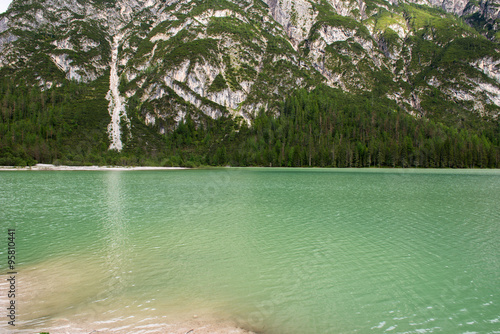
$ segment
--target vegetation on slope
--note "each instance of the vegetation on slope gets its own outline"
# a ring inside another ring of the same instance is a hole
[[[326,87],[320,87],[309,93],[305,90],[298,90],[281,105],[279,117],[263,110],[253,119],[252,126],[229,116],[223,116],[215,120],[207,117],[195,122],[191,112],[174,130],[161,135],[153,128],[146,126],[137,115],[131,115],[132,137],[123,132],[125,147],[121,153],[107,150],[109,143],[105,130],[109,121],[104,96],[106,91],[101,81],[89,87],[73,83],[44,93],[34,88],[14,89],[7,79],[0,84],[0,100],[2,104],[0,127],[0,165],[29,165],[37,162],[71,164],[102,164],[188,166],[212,165],[257,166],[386,167],[424,167],[485,168],[500,167],[499,123],[487,123],[481,132],[470,129],[451,127],[422,118],[416,119],[402,110],[392,101],[367,95],[353,95]]]
[[[493,124],[480,135],[472,130],[452,128],[424,119],[416,119],[398,108],[396,104],[388,100],[374,99],[370,96],[351,95],[324,86],[310,93],[301,89],[288,98],[282,107],[280,117],[262,111],[253,121],[253,126],[248,128],[244,123],[237,134],[230,130],[221,134],[205,128],[197,128],[189,118],[167,137],[167,148],[173,155],[171,162],[177,163],[244,166],[286,166],[291,167],[310,166],[333,167],[448,167],[456,168],[500,167],[499,129],[498,124]],[[225,130],[236,124],[226,119]]]
[[[124,151],[108,151],[109,141],[106,131],[109,120],[105,96],[109,88],[109,76],[105,74],[110,58],[110,38],[99,22],[87,22],[81,16],[57,29],[21,30],[13,31],[19,38],[14,44],[21,52],[9,54],[11,67],[0,70],[0,165],[28,165],[36,162],[76,164],[185,165],[333,166],[338,167],[398,166],[407,167],[499,167],[499,121],[490,116],[500,112],[486,92],[475,91],[478,82],[498,87],[498,83],[472,65],[481,58],[498,60],[499,43],[487,39],[460,19],[439,9],[409,4],[380,8],[375,0],[367,2],[369,17],[362,21],[337,14],[326,0],[312,5],[318,15],[307,40],[301,43],[297,52],[277,22],[262,19],[264,3],[257,2],[246,12],[246,1],[199,0],[181,5],[183,10],[153,28],[155,23],[145,12],[127,26],[130,38],[119,49],[119,55],[129,63],[121,66],[120,92],[128,97],[128,116],[131,121],[131,133],[123,127]],[[188,75],[197,65],[210,66],[221,70],[211,82],[207,82],[205,93],[243,90],[244,82],[252,83],[244,102],[237,108],[267,106],[254,114],[251,126],[229,116],[227,109],[193,91],[186,82],[175,82],[176,87],[194,96],[204,105],[220,111],[223,116],[215,120],[210,118],[164,83],[164,74],[189,60]],[[321,37],[320,31],[326,26],[341,27],[354,32],[352,38],[333,42],[316,51],[318,63],[313,66],[309,46]],[[71,82],[51,57],[65,54],[72,65],[99,78],[88,84]],[[320,86],[326,79],[315,69],[321,68],[339,76],[341,84],[349,93]],[[195,17],[213,9],[229,9],[233,14],[226,17],[213,17],[203,24]],[[480,103],[484,117],[476,110],[475,101],[455,97],[463,92],[471,92]],[[159,84],[166,95],[150,100],[148,93]],[[101,7],[113,6],[114,1],[93,1]],[[160,34],[169,34],[182,25],[182,29],[166,40]],[[155,116],[155,124],[145,125],[145,118]],[[67,38],[71,46],[55,46]],[[386,96],[401,97],[399,105]],[[138,75],[128,81],[127,70]],[[419,114],[419,119],[409,115],[407,111]],[[178,115],[187,115],[178,123]]]
[[[87,162],[104,163],[103,157],[107,155],[106,150],[109,144],[106,131],[110,119],[107,110],[108,101],[104,99],[108,89],[109,76],[104,76],[89,85],[68,81],[66,85],[46,91],[42,91],[37,87],[33,87],[21,81],[14,85],[9,78],[10,74],[6,69],[1,71],[0,94],[1,108],[0,121],[0,165],[29,165],[39,162],[55,162],[60,159],[77,164],[83,164]]]

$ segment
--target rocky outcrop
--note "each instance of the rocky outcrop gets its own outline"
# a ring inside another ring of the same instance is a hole
[[[112,50],[111,49],[112,54],[110,68],[110,88],[106,97],[109,101],[108,110],[112,120],[108,126],[108,132],[110,140],[110,144],[109,149],[120,151],[123,147],[121,135],[121,126],[129,126],[129,121],[126,114],[124,98],[121,96],[118,88],[119,84],[119,78],[117,70],[119,44],[122,38],[121,34],[113,37]]]
[[[303,0],[264,0],[269,7],[270,14],[284,29],[291,41],[292,45],[296,48],[300,42],[302,42],[308,35],[318,13],[314,11],[310,2]]]
[[[472,66],[478,69],[489,77],[495,80],[500,83],[500,59],[495,59],[492,57],[487,57],[479,59],[471,63]],[[496,51],[500,53],[500,50]]]
[[[468,2],[462,14],[465,16],[473,15],[473,14],[477,13],[486,20],[493,21],[500,18],[500,0],[482,0],[480,1]]]
[[[108,99],[110,148],[121,150],[121,128],[128,126],[127,115],[132,99],[145,124],[166,132],[167,124],[182,120],[189,113],[196,113],[200,117],[218,118],[228,112],[249,119],[263,107],[278,112],[280,103],[291,91],[303,87],[311,89],[321,83],[353,92],[372,91],[379,88],[381,77],[389,90],[385,95],[396,101],[411,113],[420,113],[425,95],[432,89],[437,89],[452,101],[472,101],[477,112],[488,110],[487,105],[498,106],[500,84],[499,59],[495,54],[467,59],[468,70],[482,72],[485,76],[459,76],[463,87],[450,87],[443,84],[444,78],[427,77],[424,83],[418,81],[429,72],[441,72],[437,55],[455,39],[483,37],[457,20],[451,29],[458,30],[455,37],[442,39],[431,23],[438,19],[454,20],[451,16],[433,12],[421,26],[411,26],[423,20],[411,18],[406,6],[396,6],[403,2],[434,6],[464,17],[477,13],[491,22],[499,17],[499,0],[485,0],[473,3],[466,0],[397,0],[373,3],[360,0],[264,0],[267,5],[251,0],[232,1],[204,7],[190,0],[116,0],[113,5],[91,1],[71,0],[19,1],[15,0],[9,12],[0,15],[0,68],[7,66],[20,71],[31,66],[34,73],[32,80],[44,89],[60,86],[67,80],[89,83],[109,73]],[[36,69],[53,66],[47,74]],[[212,86],[217,77],[223,81],[218,87]],[[463,88],[467,85],[474,87],[468,92]],[[42,66],[32,59],[43,60]],[[429,47],[421,51],[422,44]]]

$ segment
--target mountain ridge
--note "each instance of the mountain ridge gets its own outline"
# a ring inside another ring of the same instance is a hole
[[[176,129],[188,116],[198,124],[222,117],[231,117],[251,125],[262,109],[279,116],[285,98],[298,89],[312,90],[323,84],[356,95],[370,94],[372,98],[392,100],[403,110],[417,118],[428,118],[450,126],[472,128],[479,123],[495,128],[500,112],[500,46],[498,42],[499,1],[338,1],[277,0],[257,1],[236,0],[182,1],[117,1],[47,0],[29,1],[15,0],[6,13],[0,15],[0,69],[18,82],[35,85],[47,92],[67,86],[71,82],[87,85],[108,82],[107,93],[98,98],[107,100],[109,149],[119,151],[141,133],[150,131],[164,136]]]

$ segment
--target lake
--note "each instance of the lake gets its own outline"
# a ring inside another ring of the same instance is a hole
[[[260,333],[306,334],[311,333],[500,333],[500,170],[337,169],[222,168],[201,170],[125,171],[0,171],[0,271],[3,287],[7,287],[7,229],[15,227],[16,259],[16,328],[19,332],[81,330],[123,333],[185,332],[196,327],[218,328],[217,332],[229,332],[234,326]],[[2,287],[0,330],[11,329],[7,324],[7,292]]]

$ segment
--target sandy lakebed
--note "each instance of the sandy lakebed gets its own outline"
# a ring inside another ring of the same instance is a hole
[[[141,166],[78,166],[55,165],[51,164],[37,164],[33,166],[20,167],[12,166],[0,166],[0,171],[121,171],[144,170],[170,170],[189,169],[185,167],[163,167]]]

